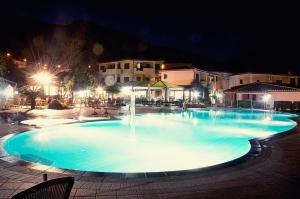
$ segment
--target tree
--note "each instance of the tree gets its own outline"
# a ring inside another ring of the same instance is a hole
[[[82,67],[76,67],[71,74],[71,78],[70,79],[67,83],[67,88],[71,91],[83,90],[87,89],[91,89],[95,88],[96,84],[96,79],[93,73],[86,69]]]
[[[4,77],[5,73],[6,75],[7,68],[5,59],[1,51],[0,54],[0,77]]]
[[[21,71],[15,63],[14,63],[12,58],[8,57],[7,57],[0,52],[0,77],[4,77],[4,78],[17,83],[19,85],[20,85],[24,84],[25,80],[25,75],[22,70]]]
[[[105,89],[106,92],[111,94],[112,96],[112,100],[114,98],[114,94],[117,94],[121,92],[121,89],[119,85],[117,84],[115,84],[111,86],[106,86]]]
[[[37,87],[24,86],[19,89],[20,94],[25,96],[30,100],[31,110],[34,109],[35,109],[36,105],[36,101],[35,101],[37,97],[41,94],[41,88]]]

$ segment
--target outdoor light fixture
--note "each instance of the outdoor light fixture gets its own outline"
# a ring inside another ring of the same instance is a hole
[[[39,84],[45,85],[49,85],[51,83],[52,79],[52,75],[50,73],[44,72],[40,72],[32,76]]]
[[[216,97],[219,99],[223,98],[223,95],[221,93],[217,92],[216,93]]]
[[[79,97],[83,98],[88,96],[89,94],[89,90],[82,90],[78,91],[78,93]]]
[[[264,94],[264,96],[262,98],[263,101],[266,102],[270,100],[272,96],[270,95],[272,94]]]
[[[12,55],[10,53],[6,53],[6,56],[9,57]]]
[[[193,94],[195,98],[198,98],[199,96],[199,92],[198,91],[194,91]]]
[[[102,93],[103,92],[103,88],[101,87],[97,87],[96,92],[98,93]]]
[[[165,64],[161,64],[161,68],[162,70],[165,69]]]
[[[128,86],[122,87],[122,90],[121,90],[123,94],[125,94],[130,95],[132,91],[132,87]]]

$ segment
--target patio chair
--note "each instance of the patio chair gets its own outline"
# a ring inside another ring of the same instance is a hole
[[[32,187],[13,196],[12,199],[68,199],[73,185],[74,183],[74,178],[72,177],[67,177],[63,178],[59,178],[47,181],[44,182]]]

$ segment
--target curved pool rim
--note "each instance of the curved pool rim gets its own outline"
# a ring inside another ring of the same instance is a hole
[[[158,177],[177,176],[193,174],[198,174],[215,171],[225,168],[232,167],[251,160],[264,154],[267,152],[271,152],[273,150],[267,146],[268,141],[280,139],[284,137],[292,135],[296,133],[300,133],[295,129],[300,125],[299,120],[300,116],[299,116],[288,118],[293,121],[296,122],[296,126],[286,131],[261,138],[254,138],[249,140],[250,145],[250,149],[247,153],[242,156],[232,160],[223,163],[217,164],[210,166],[192,169],[171,171],[147,172],[121,173],[123,172],[107,172],[89,171],[70,169],[59,168],[51,166],[44,165],[19,159],[14,156],[7,153],[3,148],[3,143],[8,139],[13,136],[18,134],[25,133],[29,130],[37,129],[40,127],[34,127],[34,129],[32,125],[22,125],[32,128],[25,131],[21,131],[16,133],[11,133],[0,138],[0,160],[10,163],[14,165],[23,166],[30,169],[48,172],[59,173],[64,173],[75,176],[80,175],[95,177],[102,177],[125,178],[145,178]],[[98,122],[100,121],[78,121],[77,123],[87,123]],[[292,114],[287,112],[279,112],[283,113]],[[65,124],[60,124],[59,126],[67,125]]]

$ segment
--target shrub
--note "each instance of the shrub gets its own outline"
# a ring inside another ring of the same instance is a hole
[[[49,103],[48,107],[49,109],[62,110],[67,108],[67,106],[61,103],[57,100],[53,100]]]

